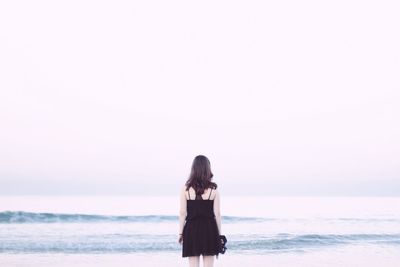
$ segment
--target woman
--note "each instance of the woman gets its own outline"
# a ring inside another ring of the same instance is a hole
[[[182,244],[182,257],[188,257],[190,267],[199,267],[200,255],[203,255],[203,267],[212,267],[214,263],[214,254],[218,257],[219,251],[221,227],[220,202],[220,196],[217,188],[217,184],[211,181],[213,176],[208,158],[202,155],[199,155],[194,158],[189,177],[181,191],[180,198],[180,232],[179,243]]]

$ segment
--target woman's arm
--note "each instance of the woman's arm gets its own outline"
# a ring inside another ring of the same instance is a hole
[[[187,211],[186,204],[187,206],[186,199],[186,193],[185,195],[186,186],[183,186],[181,190],[180,197],[180,204],[179,221],[179,234],[182,234],[187,213]]]
[[[221,236],[221,221],[220,204],[220,195],[218,190],[215,190],[216,194],[215,193],[214,203],[214,207],[213,207],[216,220],[218,228],[218,230]]]

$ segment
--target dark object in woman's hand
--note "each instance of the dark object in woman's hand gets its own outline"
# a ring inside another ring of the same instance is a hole
[[[220,235],[219,238],[221,242],[219,250],[219,253],[224,254],[227,248],[226,247],[227,239],[225,235]]]

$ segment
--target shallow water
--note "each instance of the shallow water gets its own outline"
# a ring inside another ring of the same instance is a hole
[[[185,266],[188,260],[181,257],[181,245],[177,242],[179,199],[176,197],[0,197],[0,266],[132,266],[139,262],[141,266]],[[221,202],[222,220],[222,233],[228,237],[227,252],[216,261],[216,266],[269,266],[300,266],[298,262],[303,262],[305,266],[353,266],[361,264],[365,266],[397,266],[400,259],[400,198],[338,198],[244,197],[224,197]]]

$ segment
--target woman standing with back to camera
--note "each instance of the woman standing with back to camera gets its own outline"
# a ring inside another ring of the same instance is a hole
[[[198,267],[200,262],[200,255],[203,255],[203,267],[212,267],[214,263],[214,256],[219,254],[221,226],[220,203],[220,196],[217,188],[217,184],[211,181],[213,176],[208,158],[202,155],[199,155],[194,158],[189,177],[181,191],[180,198],[180,214],[179,241],[182,245],[182,257],[188,257],[190,267]]]

